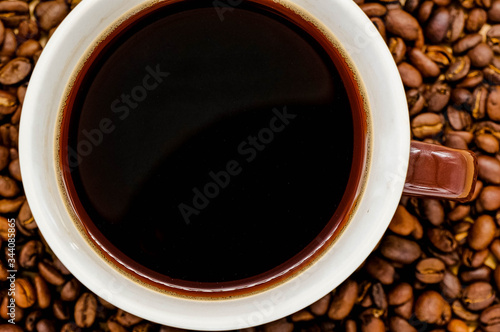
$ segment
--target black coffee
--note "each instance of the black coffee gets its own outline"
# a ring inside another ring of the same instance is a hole
[[[247,2],[222,12],[206,1],[186,1],[157,10],[135,22],[106,45],[88,71],[78,90],[70,116],[68,156],[75,196],[92,222],[109,242],[103,244],[149,269],[175,279],[199,282],[222,282],[239,280],[261,274],[289,261],[314,240],[331,219],[345,193],[353,158],[353,120],[348,96],[334,63],[315,37],[266,7]]]

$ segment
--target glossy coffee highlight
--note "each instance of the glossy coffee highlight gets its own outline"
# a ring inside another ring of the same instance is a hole
[[[145,10],[127,21],[102,42],[80,72],[68,100],[63,119],[60,147],[64,182],[75,212],[86,231],[104,254],[120,268],[140,278],[141,274],[157,281],[154,285],[210,291],[247,283],[264,284],[267,280],[284,278],[301,269],[324,249],[344,225],[357,193],[365,156],[365,121],[363,103],[351,72],[338,52],[317,29],[291,10],[261,1],[247,1],[221,16],[217,9],[201,1],[181,1]]]

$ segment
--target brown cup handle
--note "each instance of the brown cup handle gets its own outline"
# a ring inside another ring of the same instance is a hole
[[[469,200],[473,195],[478,173],[477,160],[476,156],[471,151],[454,149],[432,144],[412,141],[411,146],[409,167],[403,193],[405,195],[441,198],[463,202]]]

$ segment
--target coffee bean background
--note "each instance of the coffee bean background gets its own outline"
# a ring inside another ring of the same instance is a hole
[[[361,267],[344,283],[311,306],[279,321],[244,331],[285,332],[299,331],[394,332],[466,332],[471,331],[494,332],[500,330],[500,180],[500,0],[354,0],[370,18],[386,42],[400,71],[407,95],[413,138],[436,144],[475,151],[479,157],[479,180],[472,203],[462,204],[440,200],[403,197],[389,228],[377,248]],[[18,158],[18,129],[26,88],[32,71],[48,39],[61,21],[81,0],[30,1],[26,0],[5,0],[0,3],[0,332],[19,331],[110,331],[114,332],[181,331],[177,329],[148,322],[121,310],[93,294],[74,278],[51,251],[41,235],[24,196]],[[7,260],[8,218],[15,218],[17,246],[16,325],[7,324],[8,303]]]

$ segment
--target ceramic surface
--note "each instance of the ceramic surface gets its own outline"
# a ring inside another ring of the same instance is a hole
[[[139,285],[108,266],[88,244],[69,217],[57,180],[56,144],[58,112],[61,108],[62,98],[81,59],[107,28],[129,12],[148,2],[143,0],[86,0],[76,7],[56,31],[43,53],[32,76],[23,110],[20,134],[20,153],[22,174],[27,197],[40,229],[54,252],[73,274],[93,292],[124,310],[153,321],[172,326],[197,330],[228,330],[263,324],[291,314],[313,303],[344,281],[367,257],[385,232],[400,199],[408,165],[410,142],[409,119],[404,91],[398,71],[384,42],[372,24],[352,0],[288,0],[284,1],[298,6],[318,19],[344,46],[362,79],[368,97],[371,137],[369,145],[372,161],[367,167],[366,189],[350,222],[335,244],[314,265],[298,276],[279,286],[265,292],[243,298],[213,301],[200,301],[170,296]]]

